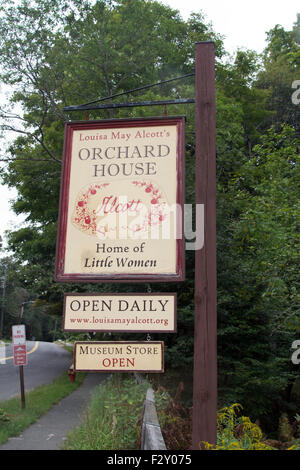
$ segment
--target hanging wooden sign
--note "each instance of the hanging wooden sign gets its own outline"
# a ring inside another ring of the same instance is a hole
[[[158,342],[151,341],[143,342],[129,342],[123,341],[115,342],[100,342],[95,341],[91,342],[74,342],[74,371],[105,372],[147,372],[151,373],[160,372],[164,372],[164,343],[160,341]]]
[[[183,198],[184,192],[184,117],[72,122],[66,123],[62,174],[56,259],[55,280],[63,282],[95,282],[99,281],[118,282],[132,280],[145,282],[180,281],[184,279]]]
[[[146,294],[138,293],[123,294],[119,293],[71,293],[64,296],[64,301],[63,330],[66,331],[122,332],[155,333],[176,333],[176,294],[172,293],[151,293]]]

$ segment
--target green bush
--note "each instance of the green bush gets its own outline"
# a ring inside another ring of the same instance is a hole
[[[105,383],[98,386],[94,393],[83,423],[73,431],[69,435],[64,446],[65,450],[117,450],[136,449],[141,425],[141,420],[146,391],[149,386],[147,383],[137,384],[134,379],[122,374],[113,374]]]
[[[259,426],[251,421],[247,416],[238,416],[242,406],[236,403],[230,406],[222,408],[218,413],[217,420],[217,445],[214,446],[206,442],[200,443],[200,448],[207,450],[277,450],[279,447],[273,447],[272,443],[276,445],[283,443],[280,441],[274,441],[266,440]],[[285,447],[286,450],[300,450],[300,441],[297,439],[293,439],[292,434],[289,437],[294,440],[290,445]]]

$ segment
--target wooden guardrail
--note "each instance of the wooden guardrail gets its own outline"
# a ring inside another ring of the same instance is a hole
[[[156,410],[154,393],[153,389],[149,387],[146,393],[146,397],[144,402],[143,417],[142,421],[141,444],[141,450],[167,450],[162,434],[158,419]],[[135,373],[136,380],[140,383],[144,381],[144,380],[140,375]]]
[[[158,420],[157,415],[155,404],[154,392],[152,388],[148,388],[144,404],[144,408],[142,426],[141,449],[144,450],[166,450],[165,442],[164,441],[161,430]]]

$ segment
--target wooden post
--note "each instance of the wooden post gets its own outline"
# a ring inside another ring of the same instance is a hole
[[[24,379],[24,375],[23,366],[19,366],[20,383],[21,397],[21,406],[23,410],[25,407],[25,392]]]
[[[24,373],[23,366],[19,366],[19,373],[20,383],[21,401],[21,405],[22,409],[25,409],[25,392],[24,377]],[[22,295],[20,308],[19,315],[19,319],[18,323],[21,324],[24,308],[24,291],[22,291]]]
[[[195,252],[195,322],[194,345],[194,364],[192,448],[200,451],[200,442],[205,441],[215,445],[216,441],[217,399],[217,346],[216,271],[216,170],[215,93],[215,59],[213,42],[195,43],[195,115],[196,137],[196,204],[204,204],[204,246]]]

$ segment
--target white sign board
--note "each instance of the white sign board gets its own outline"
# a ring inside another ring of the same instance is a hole
[[[25,325],[16,325],[12,326],[12,339],[14,355],[14,365],[19,366],[27,365],[26,342],[26,338]]]
[[[22,345],[26,344],[26,338],[25,325],[15,325],[13,326],[12,327],[12,341],[14,346],[17,345]]]

